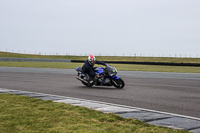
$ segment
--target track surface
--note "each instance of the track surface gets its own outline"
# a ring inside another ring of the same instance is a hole
[[[126,85],[124,89],[116,89],[113,87],[94,87],[90,88],[86,87],[80,82],[75,78],[76,74],[75,70],[67,69],[55,69],[33,68],[20,68],[4,67],[0,67],[0,88],[5,88],[10,89],[27,91],[44,93],[65,96],[85,99],[112,103],[125,105],[149,109],[166,112],[196,117],[200,118],[200,74],[178,73],[170,73],[148,72],[137,72],[119,71],[118,75],[125,81]]]

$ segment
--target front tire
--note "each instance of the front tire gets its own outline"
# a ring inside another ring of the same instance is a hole
[[[125,85],[124,81],[120,78],[116,80],[112,80],[112,85],[117,88],[122,89]]]

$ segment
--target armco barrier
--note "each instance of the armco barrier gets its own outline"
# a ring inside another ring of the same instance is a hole
[[[200,64],[198,63],[175,63],[161,62],[135,62],[121,61],[105,61],[106,63],[121,64],[134,64],[149,65],[159,65],[174,66],[191,66],[200,67]],[[82,63],[86,61],[78,60],[71,60],[71,62]]]
[[[71,63],[71,60],[67,59],[44,59],[30,58],[14,58],[0,57],[0,61],[10,61],[25,62],[66,62]]]

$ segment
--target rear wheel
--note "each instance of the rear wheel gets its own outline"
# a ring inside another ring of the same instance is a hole
[[[88,83],[84,83],[86,82],[81,81],[84,85],[88,87],[92,87],[93,85],[94,84]]]
[[[82,81],[81,81],[84,85],[88,87],[92,87],[93,85],[94,84],[90,83],[91,80],[88,74],[86,74],[84,80],[88,81],[88,83],[86,83]]]
[[[116,80],[112,80],[112,85],[117,88],[122,89],[125,85],[124,81],[120,78]]]
[[[82,84],[85,84],[83,85],[87,86],[87,83],[86,83],[82,81],[81,80]]]

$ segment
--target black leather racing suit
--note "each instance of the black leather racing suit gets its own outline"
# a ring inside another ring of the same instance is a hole
[[[94,79],[95,75],[95,73],[93,69],[93,66],[88,63],[88,61],[87,59],[82,67],[82,69],[83,73],[87,73],[90,77],[89,81],[90,79],[90,81]],[[96,61],[95,64],[105,65],[106,67],[106,63],[101,61]]]

